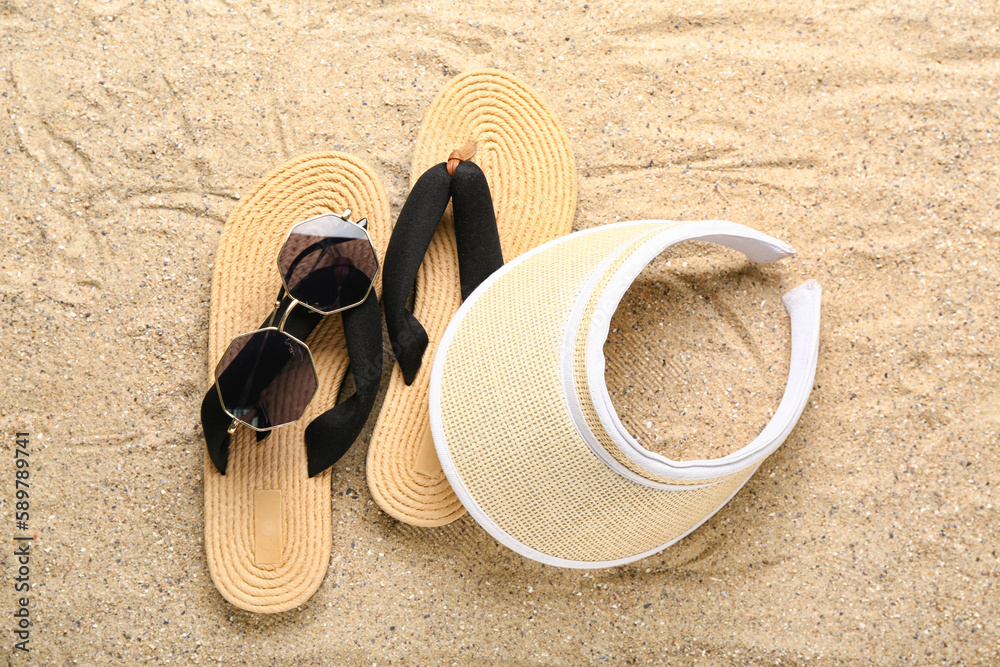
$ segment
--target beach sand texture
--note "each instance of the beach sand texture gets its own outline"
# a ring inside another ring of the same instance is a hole
[[[997,664],[1000,660],[1000,307],[1000,33],[1000,8],[993,2],[573,2],[280,2],[237,0],[28,2],[0,2],[0,328],[3,354],[0,388],[0,536],[14,535],[14,432],[31,433],[32,654],[13,654],[14,558],[6,547],[0,561],[0,657],[13,664],[550,664]],[[676,247],[647,269],[618,311],[609,343],[609,385],[623,419],[646,446],[678,459],[716,456],[743,446],[767,422],[785,385],[789,329],[779,295],[812,277],[825,289],[820,357],[812,398],[795,431],[729,504],[695,533],[661,554],[615,570],[566,571],[529,562],[498,544],[469,517],[432,531],[398,524],[374,506],[365,484],[365,452],[375,419],[333,473],[333,555],[325,583],[302,608],[273,616],[252,615],[226,604],[210,581],[204,553],[200,403],[206,387],[210,275],[220,228],[241,195],[274,166],[297,154],[330,149],[356,153],[382,175],[395,217],[405,198],[414,137],[433,95],[455,74],[480,65],[502,68],[523,79],[551,105],[566,127],[580,172],[577,230],[627,219],[725,219],[755,227],[796,247],[797,257],[758,269],[728,251],[692,244]]]

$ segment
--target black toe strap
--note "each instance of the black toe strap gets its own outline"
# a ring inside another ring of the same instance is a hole
[[[451,176],[444,162],[432,167],[419,178],[410,193],[397,220],[386,252],[383,276],[383,299],[387,326],[392,348],[402,371],[406,384],[411,384],[422,363],[422,356],[428,344],[428,337],[424,328],[406,307],[406,302],[414,286],[419,268],[450,198],[453,208],[462,295],[464,299],[492,273],[504,264],[492,201],[487,180],[481,169],[472,162],[461,161]]]
[[[230,437],[227,431],[232,421],[231,417],[223,411],[214,382],[206,393],[201,406],[201,420],[207,448],[208,454],[216,468],[221,474],[225,474],[229,451]]]
[[[309,477],[314,476],[327,469],[343,456],[360,433],[373,407],[380,383],[382,364],[382,334],[379,302],[373,289],[362,304],[341,313],[355,388],[354,394],[313,420],[306,429],[305,435]],[[216,386],[213,384],[206,393],[201,406],[201,417],[208,453],[217,470],[223,475],[226,471],[230,441],[228,429],[233,420],[222,408]],[[298,306],[289,314],[283,330],[300,340],[305,341],[321,320],[323,315]],[[280,321],[280,315],[292,301],[285,296],[273,321]],[[257,432],[257,442],[262,441],[270,435],[270,431]],[[265,328],[271,320],[270,316],[259,328]]]
[[[383,267],[383,301],[389,338],[407,384],[411,384],[420,365],[422,355],[429,342],[424,328],[406,308],[406,302],[415,283],[417,272],[450,198],[451,177],[442,162],[425,172],[415,184],[405,202],[393,230],[386,252]]]
[[[341,313],[350,365],[355,387],[355,393],[314,419],[305,430],[309,477],[317,475],[336,463],[349,449],[360,434],[373,408],[380,385],[382,370],[382,319],[378,300],[373,289],[363,303]]]

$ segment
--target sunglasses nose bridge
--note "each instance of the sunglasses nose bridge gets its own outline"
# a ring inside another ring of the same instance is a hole
[[[283,313],[278,325],[277,330],[283,333],[284,331],[284,327],[290,313],[294,307],[300,303],[297,299],[293,298]]]

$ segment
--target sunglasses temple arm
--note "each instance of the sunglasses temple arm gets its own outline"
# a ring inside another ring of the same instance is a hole
[[[284,286],[279,293],[279,297],[276,301],[267,325],[268,327],[272,326],[275,317],[281,305],[285,292]],[[299,302],[292,298],[292,300],[282,317],[278,329],[281,332],[290,311]],[[240,402],[245,403],[248,399],[249,393],[251,389],[249,385],[245,385],[241,393]],[[253,369],[259,367],[263,352],[263,346],[257,352],[253,365]],[[231,425],[229,433],[232,434],[235,429],[235,425]]]
[[[301,261],[316,250],[332,247],[338,257],[342,256],[337,247],[340,241],[334,241],[331,239],[325,239],[311,245],[298,254],[289,267],[285,274],[284,278],[286,282],[290,281],[291,277]],[[322,255],[316,258],[314,265],[321,261]]]
[[[282,300],[287,293],[283,284],[279,291],[279,294],[275,302],[270,315],[267,321],[261,328],[267,328],[273,326],[274,319],[280,309]]]

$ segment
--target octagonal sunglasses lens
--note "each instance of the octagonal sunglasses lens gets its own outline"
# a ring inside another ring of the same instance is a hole
[[[293,298],[321,312],[332,312],[359,304],[367,295],[378,271],[378,263],[369,238],[362,227],[331,214],[318,217],[296,225],[291,231],[278,257],[279,269],[288,292]]]
[[[258,430],[265,430],[296,421],[304,412],[317,388],[317,380],[311,356],[305,345],[286,333],[272,328],[242,335],[233,340],[216,369],[216,381],[223,406],[227,412],[243,423]]]

